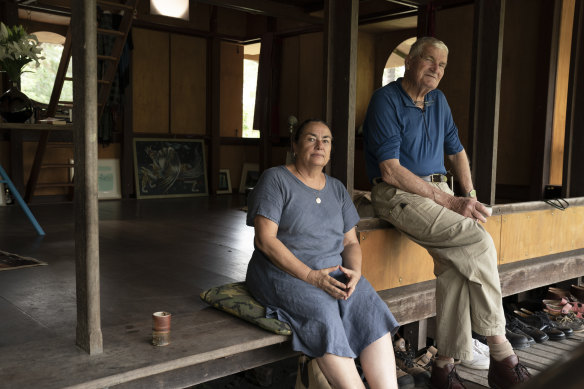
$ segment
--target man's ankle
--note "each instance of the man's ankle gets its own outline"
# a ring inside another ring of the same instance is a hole
[[[449,364],[453,364],[454,363],[454,359],[451,357],[439,355],[437,355],[435,361],[435,365],[439,368],[443,368]]]

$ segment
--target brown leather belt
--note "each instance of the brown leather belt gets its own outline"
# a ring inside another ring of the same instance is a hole
[[[421,176],[419,177],[425,181],[434,183],[443,182],[448,182],[448,178],[444,175],[440,174],[434,174],[426,176]]]

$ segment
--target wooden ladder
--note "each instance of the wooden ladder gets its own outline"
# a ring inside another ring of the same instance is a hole
[[[116,75],[118,66],[131,26],[138,0],[124,0],[116,1],[96,0],[96,5],[107,11],[116,12],[124,12],[118,29],[111,29],[97,28],[97,33],[114,38],[110,55],[97,55],[98,61],[104,61],[104,69],[101,79],[98,79],[98,119],[102,117],[109,96],[112,84]],[[74,186],[74,182],[38,182],[39,176],[42,169],[60,168],[73,169],[74,163],[53,163],[49,164],[43,163],[46,151],[50,145],[49,138],[51,131],[42,131],[40,137],[28,182],[24,199],[29,204],[37,188],[68,187],[71,194]],[[69,24],[65,42],[54,85],[46,113],[47,117],[54,117],[59,105],[73,105],[69,102],[60,102],[60,97],[65,81],[72,81],[74,79],[66,76],[67,71],[70,61],[72,49],[72,41],[71,24]],[[55,147],[64,147],[63,142]]]

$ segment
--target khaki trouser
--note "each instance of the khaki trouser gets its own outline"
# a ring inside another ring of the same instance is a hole
[[[505,322],[497,263],[497,254],[492,238],[481,224],[445,208],[426,198],[406,192],[382,182],[372,187],[372,203],[378,216],[388,221],[414,241],[428,250],[434,261],[434,273],[437,277],[436,292],[437,347],[440,354],[466,360],[473,360],[471,329],[484,336],[505,335]],[[446,183],[431,183],[449,194],[453,194]]]

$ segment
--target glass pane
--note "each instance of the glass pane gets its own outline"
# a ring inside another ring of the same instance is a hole
[[[50,98],[64,45],[43,42],[39,44],[42,49],[42,55],[46,58],[40,61],[39,67],[36,67],[36,62],[31,62],[24,67],[24,72],[21,77],[21,89],[28,97],[36,101],[48,105]],[[72,90],[72,82],[66,81],[63,87],[61,98],[62,101],[73,101]],[[71,75],[71,62],[67,73],[70,78]]]

